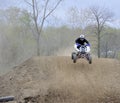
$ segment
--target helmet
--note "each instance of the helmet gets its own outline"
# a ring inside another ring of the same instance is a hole
[[[81,34],[80,37],[80,39],[84,39],[85,37],[85,35]]]

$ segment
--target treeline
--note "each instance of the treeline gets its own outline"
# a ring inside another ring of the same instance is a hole
[[[0,10],[0,67],[3,68],[9,68],[19,64],[20,63],[29,58],[37,55],[37,45],[35,35],[33,35],[36,31],[34,27],[34,24],[31,18],[31,14],[26,10],[22,10],[18,8],[14,7],[3,10]],[[44,56],[45,55],[49,56],[51,55],[55,55],[56,51],[57,53],[60,48],[65,48],[73,46],[74,42],[74,40],[84,31],[85,35],[86,33],[86,38],[90,41],[92,50],[92,54],[97,55],[97,37],[95,33],[92,31],[94,31],[94,27],[93,25],[89,25],[84,28],[85,29],[78,27],[74,27],[74,28],[68,25],[62,25],[58,27],[54,26],[45,26],[42,31],[39,44],[40,44],[40,55]],[[100,43],[101,43],[100,47],[101,51],[100,50],[101,57],[110,58],[119,58],[120,56],[120,29],[112,28],[114,27],[105,26],[102,32],[101,33],[101,39]]]

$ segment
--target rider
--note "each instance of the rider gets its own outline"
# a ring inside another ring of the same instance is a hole
[[[89,53],[90,51],[90,43],[85,39],[85,35],[81,34],[80,37],[75,40],[75,44],[74,47],[77,52],[81,51],[78,49],[82,46],[80,45],[86,45],[87,51],[85,52]]]

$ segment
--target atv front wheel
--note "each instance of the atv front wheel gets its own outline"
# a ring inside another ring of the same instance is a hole
[[[90,54],[87,55],[87,59],[90,65],[91,63],[92,65],[92,58]]]
[[[73,51],[72,56],[73,63],[76,63],[77,58],[77,54],[74,52]]]

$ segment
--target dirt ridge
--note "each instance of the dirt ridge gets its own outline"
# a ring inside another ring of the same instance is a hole
[[[31,58],[20,65],[13,68],[13,70],[3,76],[0,77],[0,96],[13,95],[16,97],[16,101],[19,103],[19,102],[26,103],[30,102],[31,103],[109,103],[120,103],[120,62],[116,60],[108,59],[93,59],[93,64],[90,65],[86,60],[78,60],[76,64],[72,62],[70,57],[66,56],[50,56],[48,57],[35,57]]]

